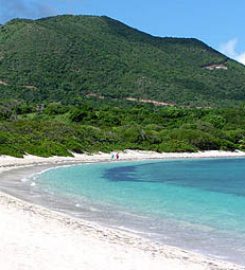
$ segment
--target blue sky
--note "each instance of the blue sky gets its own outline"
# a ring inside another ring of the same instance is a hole
[[[245,19],[244,13],[245,7],[245,0],[166,0],[103,0],[43,0],[39,1],[35,0],[0,0],[0,24],[16,17],[27,18],[36,18],[61,14],[79,14],[106,15],[119,20],[138,29],[157,36],[194,37],[199,38],[214,48],[245,64],[245,29],[244,31]]]

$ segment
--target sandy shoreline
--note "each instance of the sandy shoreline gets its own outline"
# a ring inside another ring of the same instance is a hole
[[[135,270],[154,269],[194,269],[245,269],[245,268],[229,263],[213,260],[197,254],[172,247],[154,244],[135,235],[104,227],[59,213],[22,201],[4,193],[0,193],[0,269],[70,269],[98,270],[107,269],[131,269]],[[28,156],[23,159],[8,157],[0,157],[0,173],[25,166],[33,166],[38,167],[45,165],[52,166],[86,162],[110,161],[111,154],[100,154],[91,156],[85,155],[77,155],[73,158],[53,157],[48,159]],[[212,158],[245,157],[245,152],[224,152],[212,151],[200,153],[162,154],[152,152],[128,151],[120,154],[120,160],[168,159],[187,158]]]
[[[0,156],[0,173],[5,170],[7,170],[23,166],[29,166],[46,164],[53,165],[67,163],[72,163],[95,162],[106,162],[111,161],[111,154],[104,153],[100,153],[91,155],[83,154],[75,154],[74,152],[74,157],[59,157],[57,156],[46,158],[29,155],[27,155],[23,158],[18,158],[7,156]],[[141,160],[148,160],[161,159],[165,160],[170,159],[182,159],[215,158],[240,158],[245,157],[245,152],[239,151],[230,152],[224,151],[215,151],[217,150],[200,152],[190,153],[159,153],[151,151],[142,151],[130,150],[126,150],[120,153],[120,161]]]

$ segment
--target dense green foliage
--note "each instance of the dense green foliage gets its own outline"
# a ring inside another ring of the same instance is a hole
[[[0,154],[22,157],[26,153],[42,156],[60,155],[65,156],[77,153],[102,151],[107,152],[128,149],[152,150],[160,152],[191,152],[201,150],[245,150],[245,67],[219,53],[196,39],[161,38],[148,35],[107,17],[85,16],[59,16],[37,20],[14,20],[0,27]],[[183,106],[156,107],[136,102],[140,99],[149,99],[172,103]],[[134,102],[126,101],[128,97],[136,98]],[[206,69],[214,64],[220,68]]]
[[[85,16],[60,16],[37,20],[13,20],[0,27],[0,98],[14,97],[19,100],[39,102],[44,100],[62,102],[68,104],[75,103],[88,93],[96,93],[107,97],[122,98],[130,97],[139,98],[147,98],[184,105],[199,106],[225,106],[238,105],[245,101],[245,67],[219,53],[196,39],[164,38],[154,37],[131,28],[119,22],[107,17]],[[210,64],[224,64],[229,70],[208,70],[203,67]]]
[[[58,103],[51,103],[44,106],[41,111],[35,105],[11,102],[1,104],[0,127],[0,154],[12,155],[21,157],[26,153],[44,156],[60,155],[64,156],[72,155],[70,151],[80,153],[87,152],[91,153],[101,151],[107,152],[128,149],[154,150],[160,152],[191,152],[201,150],[233,150],[237,149],[245,150],[245,108],[225,109],[193,109],[170,107],[155,107],[147,105],[120,104],[114,101],[85,100],[79,104],[65,106]]]

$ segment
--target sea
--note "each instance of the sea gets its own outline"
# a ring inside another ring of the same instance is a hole
[[[63,166],[49,169],[22,180],[21,185],[25,187],[26,195],[33,201],[62,212],[110,227],[132,232],[156,242],[173,246],[200,253],[217,259],[229,261],[245,265],[245,158],[227,158],[225,159],[195,159],[144,161],[130,162],[117,162],[86,164]]]

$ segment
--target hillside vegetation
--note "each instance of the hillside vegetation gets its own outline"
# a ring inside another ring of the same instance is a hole
[[[15,19],[0,27],[0,98],[10,98],[35,103],[56,101],[65,104],[74,104],[81,101],[84,96],[91,93],[101,95],[107,98],[113,98],[120,99],[129,97],[154,100],[188,106],[233,106],[242,104],[245,100],[245,67],[219,53],[197,39],[171,38],[154,37],[129,27],[122,23],[107,17],[85,16],[70,16],[66,15],[36,20],[25,20]],[[210,70],[205,68],[213,64],[224,66],[228,69],[216,69]]]
[[[15,19],[0,27],[0,154],[21,157],[27,153],[42,156],[60,155],[65,156],[70,155],[74,152],[81,153],[106,152],[129,149],[151,150],[161,152],[191,152],[207,150],[245,150],[245,67],[219,53],[198,40],[194,39],[167,38],[153,37],[107,17],[85,16],[58,16],[34,21]]]
[[[151,150],[161,152],[194,152],[202,150],[227,150],[232,151],[237,149],[245,150],[245,108],[229,109],[192,109],[169,107],[155,107],[151,105],[140,105],[136,106],[131,104],[93,100],[84,100],[81,104],[74,106],[69,105],[65,106],[58,103],[52,103],[40,109],[34,105],[11,103],[3,103],[0,107],[0,154],[22,157],[26,153],[42,156],[59,155],[63,156],[72,155],[71,152],[84,153],[91,153],[101,151],[106,152],[129,149]]]

